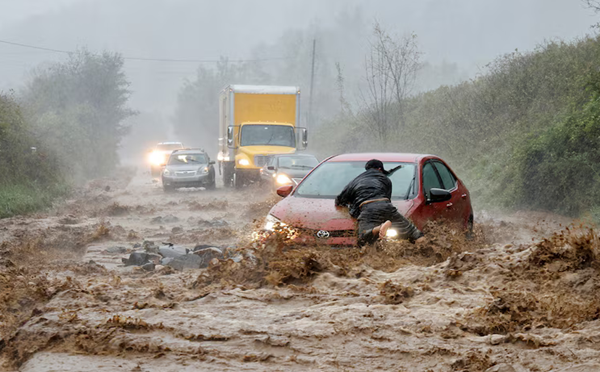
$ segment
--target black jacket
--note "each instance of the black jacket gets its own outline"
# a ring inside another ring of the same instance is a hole
[[[376,199],[386,198],[391,200],[392,190],[392,183],[390,179],[380,171],[376,169],[369,169],[358,176],[348,184],[336,198],[335,203],[338,206],[348,206],[350,215],[354,218],[358,218],[360,211],[360,204],[366,201]]]

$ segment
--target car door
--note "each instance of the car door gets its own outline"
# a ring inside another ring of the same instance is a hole
[[[434,220],[442,218],[446,219],[450,217],[448,202],[444,202],[430,203],[426,201],[430,199],[430,190],[433,188],[443,189],[443,183],[437,171],[433,165],[432,161],[428,160],[422,165],[422,188],[426,202],[422,207],[421,217],[424,221],[429,220]]]
[[[434,160],[432,161],[440,177],[443,184],[443,188],[451,193],[452,197],[447,204],[451,204],[448,207],[449,216],[452,220],[460,223],[464,223],[464,219],[468,216],[469,203],[467,199],[467,195],[465,191],[460,189],[459,184],[456,178],[447,166],[439,160]]]

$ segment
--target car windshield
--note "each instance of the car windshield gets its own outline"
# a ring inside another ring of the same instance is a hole
[[[207,163],[207,158],[205,154],[173,154],[169,159],[168,165],[175,165],[196,164],[203,164]]]
[[[335,198],[343,189],[347,184],[364,171],[365,161],[359,162],[327,162],[322,164],[306,177],[304,181],[299,185],[297,190],[296,195],[304,197],[325,198]],[[392,184],[392,198],[397,199],[406,199],[409,192],[414,192],[410,186],[413,182],[415,173],[415,163],[384,162],[385,169],[391,169],[402,164],[402,167],[393,173],[390,177]]]
[[[157,150],[164,151],[174,150],[182,148],[182,145],[180,144],[158,144],[157,146]]]
[[[278,167],[286,169],[307,169],[309,170],[313,168],[318,165],[318,161],[315,157],[309,156],[283,156],[278,158]]]
[[[267,145],[278,146],[295,147],[295,136],[293,127],[280,125],[258,125],[249,124],[242,126],[241,135],[241,146]]]

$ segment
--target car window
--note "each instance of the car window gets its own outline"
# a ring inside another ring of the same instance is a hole
[[[267,164],[267,166],[274,166],[275,162],[275,158],[276,159],[274,156],[270,156],[268,159]]]
[[[446,190],[450,190],[456,187],[456,180],[452,174],[446,166],[442,163],[438,161],[434,161],[435,168],[436,168],[442,180],[444,187]]]
[[[204,164],[208,163],[207,156],[204,154],[173,154],[169,159],[169,165],[200,164]]]
[[[365,162],[329,162],[323,163],[310,173],[298,187],[296,195],[305,197],[326,198],[335,198],[342,191],[345,186],[357,176],[365,171],[364,167]],[[413,183],[415,171],[415,163],[384,162],[384,168],[390,169],[402,164],[402,167],[390,176],[392,183],[392,198],[397,199],[404,199],[409,191],[411,183]]]
[[[443,188],[435,171],[431,163],[432,162],[427,162],[423,167],[423,187],[425,195],[429,199],[430,196],[429,191],[432,188]]]

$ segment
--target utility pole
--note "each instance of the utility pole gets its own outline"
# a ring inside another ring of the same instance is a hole
[[[308,121],[306,127],[308,128],[312,123],[312,109],[313,95],[314,81],[315,63],[316,43],[316,39],[313,39],[312,57],[312,61],[311,74],[309,103],[308,114]]]

